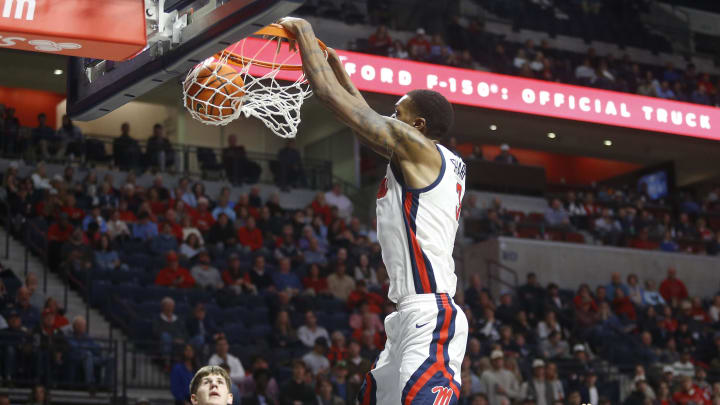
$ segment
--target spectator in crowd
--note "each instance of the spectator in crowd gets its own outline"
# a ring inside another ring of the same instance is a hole
[[[207,316],[207,311],[206,306],[203,302],[198,302],[193,309],[192,317],[188,318],[186,322],[186,329],[189,339],[188,341],[198,353],[202,353],[207,344],[217,339],[222,335],[213,319]]]
[[[188,259],[193,259],[204,249],[201,245],[199,237],[196,233],[189,233],[184,241],[180,247],[179,251],[180,255]]]
[[[295,141],[292,139],[288,139],[284,147],[279,150],[277,157],[278,171],[276,174],[276,182],[280,188],[287,191],[291,187],[301,186],[306,184],[305,177],[302,166],[302,160],[299,152],[295,146]]]
[[[178,362],[173,365],[170,374],[170,390],[175,400],[175,405],[186,405],[191,402],[190,383],[198,367],[194,350],[190,344],[185,345],[180,358]]]
[[[32,306],[30,302],[31,295],[29,288],[22,286],[16,292],[15,304],[11,308],[17,312],[21,321],[22,326],[29,329],[34,328],[40,321],[40,313],[38,308]]]
[[[291,265],[291,260],[285,256],[279,260],[278,272],[277,270],[273,275],[273,282],[277,291],[286,293],[291,297],[295,296],[303,289],[300,281],[296,274],[292,272]]]
[[[327,279],[327,282],[330,293],[335,296],[338,300],[345,301],[347,300],[350,294],[356,287],[355,280],[346,273],[346,264],[342,263],[337,263],[335,266],[335,272],[329,275]]]
[[[150,240],[150,251],[155,254],[162,256],[171,251],[177,251],[179,246],[178,245],[177,238],[173,231],[172,226],[169,222],[164,222],[157,225],[160,229],[160,233]]]
[[[511,371],[503,368],[503,364],[504,356],[502,351],[495,350],[490,354],[491,368],[483,372],[481,376],[481,382],[487,390],[490,405],[498,405],[504,403],[510,403],[520,398],[521,393],[518,381]]]
[[[58,156],[67,155],[72,161],[77,157],[81,160],[85,155],[84,143],[84,138],[81,130],[73,124],[72,120],[67,115],[63,115],[61,127],[57,130],[57,136],[62,144],[57,153]]]
[[[599,404],[599,400],[602,394],[598,389],[596,385],[597,381],[597,376],[594,371],[590,370],[586,374],[584,381],[584,385],[580,389],[580,395],[583,403],[595,404]]]
[[[335,183],[330,191],[325,193],[325,200],[329,206],[333,206],[338,208],[338,214],[341,219],[348,220],[352,217],[353,205],[349,198],[342,192],[342,187],[340,183]]]
[[[174,347],[178,347],[186,343],[187,335],[184,322],[175,314],[175,301],[169,297],[164,297],[161,302],[161,311],[158,318],[153,320],[153,336],[161,342],[162,353],[167,357],[171,355]]]
[[[409,54],[406,49],[402,41],[396,40],[393,44],[388,53],[389,57],[400,59],[409,59]]]
[[[249,273],[249,279],[251,284],[255,286],[258,291],[264,291],[270,289],[274,289],[274,285],[272,277],[269,270],[266,267],[265,258],[261,255],[257,255],[254,259],[254,263],[252,268]]]
[[[130,136],[130,127],[129,123],[125,122],[121,125],[121,135],[113,140],[113,158],[115,165],[119,167],[122,170],[133,170],[138,168],[141,158],[142,152],[140,147],[138,141]]]
[[[231,133],[228,137],[228,146],[222,150],[222,161],[227,177],[232,184],[238,186],[246,183],[253,184],[258,182],[261,172],[260,166],[252,160],[248,159],[245,147],[241,145],[237,145],[237,135]]]
[[[557,198],[554,198],[551,203],[550,207],[546,210],[545,215],[545,220],[548,225],[552,227],[570,227],[570,219],[568,213],[563,206],[561,201]]]
[[[39,162],[36,166],[34,173],[30,176],[33,184],[33,188],[37,190],[53,190],[53,188],[50,184],[49,178],[47,177],[45,164],[43,162]]]
[[[46,113],[41,113],[37,115],[38,121],[38,126],[32,129],[31,138],[35,145],[39,145],[40,157],[42,159],[46,159],[50,156],[47,145],[55,139],[55,130],[46,124],[47,118]]]
[[[564,387],[562,382],[559,378],[557,370],[557,364],[553,362],[549,362],[546,367],[546,380],[550,386],[552,394],[551,398],[554,401],[558,401],[562,402],[565,398],[565,394]]]
[[[245,370],[240,360],[229,352],[229,345],[227,339],[221,335],[216,339],[215,348],[215,352],[208,361],[208,365],[218,366],[221,364],[227,364],[230,368],[230,372],[229,374],[232,381],[237,384],[242,383],[245,376]]]
[[[667,272],[667,277],[661,284],[659,290],[660,294],[666,302],[670,303],[674,307],[678,306],[679,302],[687,298],[688,294],[686,286],[680,279],[676,278],[677,271],[674,267],[670,267]]]
[[[72,327],[72,334],[68,337],[70,366],[70,381],[76,381],[75,374],[79,367],[83,369],[84,383],[91,387],[95,385],[95,374],[96,368],[99,368],[100,374],[103,376],[102,383],[106,388],[111,384],[114,370],[113,369],[114,363],[112,358],[104,354],[97,342],[87,335],[87,323],[84,317],[80,316],[76,316],[73,320]]]
[[[545,378],[545,362],[541,359],[535,359],[532,363],[532,378],[521,385],[520,392],[520,398],[526,401],[531,400],[534,404],[545,405],[550,405],[552,402],[552,388]]]
[[[393,43],[392,39],[388,33],[387,27],[381,24],[372,35],[368,38],[369,53],[381,55],[385,56],[388,55],[388,52]]]
[[[34,328],[32,332],[32,340],[37,346],[33,348],[36,377],[43,381],[55,380],[59,377],[59,373],[63,370],[67,363],[68,345],[67,340],[61,330],[55,327],[55,315],[51,309],[47,308],[43,310],[40,322]]]
[[[309,348],[313,348],[317,339],[322,337],[326,339],[326,343],[329,338],[329,334],[325,328],[317,324],[317,317],[313,311],[307,311],[305,314],[305,323],[297,330],[298,337],[305,346]]]
[[[148,138],[146,148],[146,158],[149,166],[163,171],[174,165],[174,151],[171,144],[166,135],[164,128],[162,124],[156,123],[153,127],[153,134]]]
[[[166,254],[167,267],[159,271],[155,280],[155,284],[161,286],[165,286],[179,288],[191,288],[195,286],[196,282],[188,270],[179,266],[178,257],[174,251],[171,251]]]
[[[219,270],[211,265],[211,259],[209,253],[206,251],[202,251],[197,256],[197,261],[195,266],[191,270],[191,275],[197,286],[205,289],[216,290],[222,289],[224,286]]]
[[[411,38],[410,39],[407,44],[407,48],[411,59],[416,60],[425,60],[429,55],[431,46],[425,35],[425,30],[422,28],[418,28],[416,31],[416,35]]]
[[[306,383],[306,379],[307,367],[303,361],[297,360],[293,362],[292,371],[292,378],[285,384],[281,387],[280,405],[293,405],[297,404],[308,405],[313,405],[316,401],[316,396],[311,386]]]
[[[158,227],[156,223],[152,221],[148,213],[146,212],[141,212],[138,217],[138,222],[133,225],[133,237],[142,241],[148,241],[158,236]]]
[[[3,313],[6,319],[7,327],[0,330],[0,341],[3,341],[3,346],[0,350],[0,358],[3,359],[3,365],[0,369],[0,375],[6,380],[11,380],[17,375],[22,375],[29,368],[32,363],[32,348],[31,344],[32,340],[31,329],[24,326],[19,312],[16,309],[12,308]]]
[[[32,387],[27,403],[27,405],[45,405],[52,402],[52,401],[44,385],[37,384]]]
[[[510,149],[509,145],[504,143],[500,147],[501,153],[494,158],[495,162],[511,164],[518,164],[518,160],[515,156],[510,153]]]
[[[318,404],[323,405],[343,405],[347,403],[339,396],[334,394],[334,389],[333,385],[330,381],[326,380],[320,380],[319,385]]]
[[[323,374],[328,371],[330,367],[330,363],[326,355],[328,350],[328,346],[327,339],[323,337],[318,337],[315,341],[313,348],[313,350],[303,356],[302,359],[305,364],[313,376],[316,376],[322,373]]]
[[[548,359],[564,359],[569,357],[569,346],[567,341],[563,340],[560,333],[555,330],[550,332],[548,339],[541,341],[539,349],[541,354]]]
[[[629,295],[630,291],[628,288],[629,287],[622,282],[622,278],[619,272],[613,272],[611,275],[611,280],[606,286],[606,292],[608,301],[612,302],[614,300],[617,289],[621,290],[624,296]]]

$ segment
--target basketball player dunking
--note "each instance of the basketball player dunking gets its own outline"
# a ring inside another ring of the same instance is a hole
[[[355,132],[359,140],[390,161],[377,196],[377,233],[390,281],[389,298],[397,304],[397,311],[387,316],[385,322],[387,341],[384,349],[367,375],[358,399],[360,404],[395,404],[452,405],[458,401],[461,382],[460,369],[465,350],[468,332],[467,318],[452,300],[457,286],[452,254],[465,185],[465,165],[459,157],[434,141],[445,136],[453,122],[453,107],[441,94],[428,90],[414,90],[402,97],[395,105],[395,113],[390,117],[382,116],[370,108],[350,79],[336,53],[329,48],[327,61],[308,22],[298,18],[283,18],[279,24],[295,35],[302,57],[303,69],[318,99]]]

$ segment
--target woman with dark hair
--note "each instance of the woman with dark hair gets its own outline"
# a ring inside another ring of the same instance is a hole
[[[106,234],[102,234],[99,239],[96,245],[95,256],[95,263],[98,268],[102,270],[113,270],[118,269],[127,270],[127,266],[122,264],[120,260],[119,255],[113,248],[111,245],[110,237]]]
[[[57,301],[54,298],[50,297],[46,299],[44,307],[43,314],[47,311],[54,316],[53,331],[59,329],[64,332],[66,332],[63,330],[69,328],[69,323],[68,319],[64,316],[64,312],[58,305]]]
[[[192,260],[202,249],[199,238],[195,232],[188,234],[186,238],[184,243],[180,247],[180,254],[188,259]]]
[[[170,388],[174,398],[176,405],[186,405],[190,403],[190,394],[189,389],[190,383],[198,366],[193,346],[186,344],[178,362],[172,368],[170,375]]]
[[[276,316],[273,332],[273,337],[276,347],[290,347],[295,345],[298,341],[296,330],[293,328],[289,314],[286,310],[280,310]]]

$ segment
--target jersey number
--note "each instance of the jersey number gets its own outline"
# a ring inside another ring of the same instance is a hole
[[[458,200],[459,202],[457,207],[456,208],[456,220],[459,221],[459,218],[461,210],[462,204],[462,187],[460,183],[457,183],[456,188],[456,190],[458,194]]]

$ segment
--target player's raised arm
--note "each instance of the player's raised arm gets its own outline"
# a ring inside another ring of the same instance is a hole
[[[425,125],[424,119],[419,119],[414,128],[406,123],[379,114],[370,108],[345,74],[338,59],[334,69],[326,59],[324,52],[319,46],[311,26],[307,21],[296,18],[284,18],[278,23],[295,35],[300,50],[305,74],[313,88],[314,93],[320,101],[331,109],[338,118],[353,129],[363,142],[379,153],[387,158],[395,157],[401,162],[422,164],[428,160],[428,152],[434,156],[429,160],[440,159],[432,142],[416,129]]]

